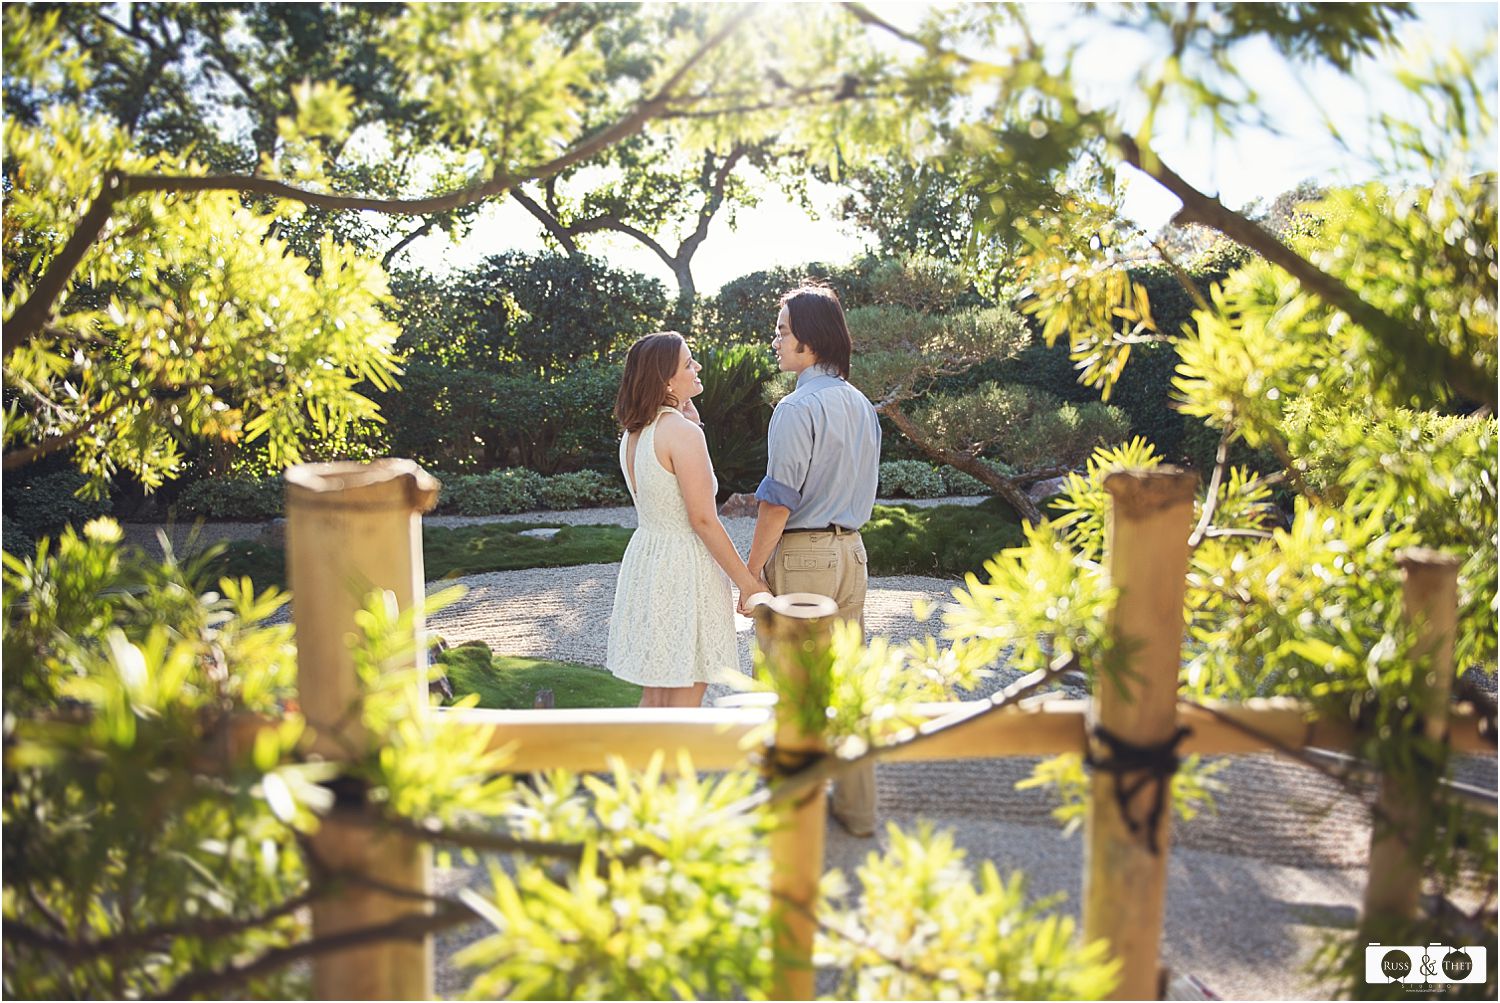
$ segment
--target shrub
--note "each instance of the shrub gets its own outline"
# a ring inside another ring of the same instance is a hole
[[[524,466],[543,473],[613,461],[619,433],[611,414],[620,379],[621,367],[608,363],[580,365],[557,379],[531,375],[507,375],[412,362],[402,378],[402,389],[375,396],[386,419],[388,453],[413,458],[435,472]]]
[[[940,470],[949,495],[960,496],[987,495],[992,493],[991,489],[977,478],[956,468],[944,466]],[[985,459],[980,459],[981,463],[995,470],[1003,476],[1014,476],[1018,471],[1010,465],[1000,461]]]
[[[657,280],[637,272],[613,268],[601,258],[515,251],[492,256],[444,281],[405,273],[392,282],[397,301],[394,315],[404,330],[399,344],[414,360],[475,371],[524,373],[563,372],[583,361],[601,359],[636,337],[661,328],[671,306],[665,287]]]
[[[976,506],[940,505],[929,508],[878,505],[861,533],[868,554],[870,574],[880,576],[906,574],[959,578],[970,572],[982,575],[985,562],[1002,550],[1022,545],[1023,536],[1018,515],[1003,500],[994,497]]]
[[[178,496],[176,507],[179,512],[206,519],[252,521],[277,517],[284,513],[284,487],[279,477],[252,478],[233,476],[219,476],[198,481],[185,487]]]
[[[934,498],[943,496],[947,490],[942,474],[932,464],[919,460],[896,460],[881,463],[879,469],[879,494],[884,497]]]
[[[6,521],[3,531],[6,549],[16,554],[23,538],[29,545],[43,536],[56,536],[65,526],[81,524],[110,511],[109,500],[93,500],[81,498],[75,493],[88,481],[85,476],[71,469],[61,469],[29,475],[6,475],[4,482],[3,502]]]
[[[460,475],[444,478],[438,510],[472,516],[518,513],[536,509],[544,482],[543,476],[524,468],[511,468],[482,474]]]
[[[544,479],[538,494],[539,502],[544,509],[562,510],[625,504],[629,502],[629,495],[621,480],[595,470],[582,470],[574,472],[554,475]]]
[[[720,499],[734,493],[753,490],[765,473],[767,464],[767,433],[771,410],[765,396],[765,386],[777,373],[778,369],[768,348],[763,345],[742,345],[729,347],[710,347],[695,354],[703,368],[699,375],[705,389],[695,401],[705,423],[705,435],[719,485]]]
[[[35,539],[23,530],[20,524],[6,514],[0,516],[0,545],[5,552],[24,559],[35,555]]]
[[[789,268],[779,267],[750,273],[724,284],[716,295],[705,302],[698,328],[705,336],[720,344],[768,344],[773,336],[778,301],[783,294],[807,280],[826,282],[835,289],[846,309],[872,301],[870,274],[879,265],[879,259],[867,257],[846,266],[813,263]],[[860,332],[854,330],[853,335],[857,345]]]

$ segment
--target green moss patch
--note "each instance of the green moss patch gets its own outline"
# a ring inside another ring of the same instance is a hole
[[[1000,551],[1022,544],[1023,538],[1020,521],[1011,506],[994,497],[976,506],[946,505],[927,507],[877,505],[862,534],[869,559],[869,571],[872,576],[917,575],[959,579],[969,572],[982,574],[984,563]]]
[[[424,570],[429,581],[495,571],[619,562],[634,530],[617,526],[565,526],[551,539],[522,536],[522,530],[546,527],[544,523],[498,522],[451,528],[429,527],[423,530]],[[286,586],[283,548],[250,541],[231,543],[220,560],[220,573],[236,576],[247,575],[259,586]]]
[[[618,679],[599,667],[576,663],[494,655],[484,642],[470,642],[440,653],[436,661],[446,671],[456,697],[477,693],[480,697],[479,706],[492,709],[528,709],[533,708],[538,690],[552,690],[555,708],[634,707],[640,703],[641,687]]]

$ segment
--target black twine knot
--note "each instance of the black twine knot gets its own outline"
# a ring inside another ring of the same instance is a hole
[[[1138,745],[1116,735],[1099,724],[1092,727],[1092,735],[1109,748],[1107,758],[1096,757],[1090,745],[1083,758],[1088,767],[1115,776],[1115,796],[1120,813],[1131,833],[1136,835],[1142,826],[1129,812],[1129,802],[1148,784],[1155,784],[1147,825],[1147,845],[1152,855],[1159,855],[1158,828],[1165,809],[1170,780],[1180,766],[1181,760],[1176,748],[1192,729],[1186,726],[1179,726],[1171,737],[1155,745]],[[1139,774],[1128,781],[1126,774]]]

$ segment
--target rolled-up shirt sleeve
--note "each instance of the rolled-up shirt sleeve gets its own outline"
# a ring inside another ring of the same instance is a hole
[[[813,430],[810,412],[801,407],[789,407],[784,404],[773,412],[768,431],[768,462],[767,473],[754,494],[758,500],[787,508],[795,512],[802,502],[801,490],[806,481],[812,458]]]

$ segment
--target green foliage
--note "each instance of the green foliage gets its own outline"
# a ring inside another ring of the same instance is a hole
[[[1120,409],[1098,403],[1064,404],[1044,392],[1025,387],[1008,387],[986,382],[964,396],[933,396],[913,412],[912,419],[920,425],[928,441],[941,449],[970,454],[988,452],[998,456],[1014,469],[1033,470],[1049,466],[1074,466],[1097,447],[1122,440],[1129,431],[1128,419]]]
[[[668,308],[666,292],[656,279],[613,267],[595,257],[507,252],[484,260],[442,282],[419,276],[406,275],[397,287],[402,295],[394,314],[404,329],[400,345],[415,360],[479,372],[558,375],[582,362],[600,362],[640,336],[663,328]]]
[[[1411,319],[1417,326],[1397,325],[1393,330],[1401,335],[1376,337],[1354,324],[1336,332],[1357,361],[1370,369],[1370,382],[1392,403],[1419,406],[1451,400],[1456,390],[1480,401],[1493,389],[1497,371],[1496,276],[1500,271],[1496,239],[1497,216],[1494,176],[1449,176],[1432,186],[1396,193],[1376,184],[1332,190],[1326,200],[1312,210],[1321,224],[1318,237],[1299,242],[1312,261],[1331,272],[1368,302],[1389,314]],[[1474,387],[1475,379],[1486,381],[1486,386]]]
[[[548,660],[495,655],[484,642],[475,641],[442,651],[437,660],[451,682],[456,697],[476,694],[479,707],[498,709],[528,709],[533,708],[537,692],[542,689],[552,690],[556,708],[637,706],[642,687],[618,679],[596,666]]]
[[[778,370],[771,352],[763,345],[740,345],[697,350],[694,355],[703,367],[699,375],[705,390],[694,400],[705,425],[705,434],[721,497],[738,492],[753,491],[767,468],[767,433],[771,410],[766,398],[766,386]]]
[[[594,470],[582,470],[576,472],[556,474],[543,479],[538,495],[541,508],[549,510],[564,510],[629,504],[629,493],[620,479]]]
[[[879,492],[882,497],[931,498],[943,496],[947,490],[944,474],[931,464],[915,460],[882,461],[879,468]]]
[[[951,467],[939,469],[946,486],[946,494],[953,496],[973,496],[993,493],[990,487],[969,474]],[[988,460],[980,460],[1002,476],[1012,476],[1016,473],[1015,469],[1001,462]]]
[[[195,481],[185,486],[178,496],[176,506],[179,511],[188,515],[214,520],[242,520],[251,521],[279,517],[284,513],[285,489],[280,477],[253,478],[240,476],[221,476]]]
[[[457,475],[446,479],[439,500],[439,510],[465,515],[481,515],[519,513],[537,508],[544,480],[541,475],[524,468],[512,468],[483,474]]]
[[[411,363],[403,379],[403,391],[378,397],[382,412],[388,419],[386,443],[388,453],[413,458],[435,471],[470,471],[495,466],[523,466],[548,474],[575,464],[615,465],[619,430],[611,415],[620,380],[620,368],[613,365],[582,365],[554,378],[460,370],[429,363]]]
[[[861,533],[869,558],[872,575],[924,575],[955,578],[981,570],[989,557],[1022,541],[1017,515],[1001,500],[992,499],[978,506],[941,505],[928,508],[877,505]]]
[[[89,520],[108,513],[108,502],[79,496],[88,480],[76,471],[64,469],[29,475],[25,471],[8,474],[4,481],[5,538],[7,551],[16,554],[31,554],[36,540],[45,535],[55,535],[65,526],[80,526]]]
[[[1016,783],[1016,789],[1053,788],[1059,802],[1051,814],[1062,827],[1064,836],[1070,835],[1086,822],[1088,810],[1088,800],[1092,785],[1081,755],[1069,753],[1040,760],[1030,776]],[[1226,784],[1213,778],[1233,761],[1226,757],[1205,763],[1197,753],[1183,757],[1171,779],[1171,802],[1174,815],[1183,822],[1191,822],[1202,811],[1216,812],[1215,796],[1226,790]]]
[[[620,561],[633,530],[617,526],[564,526],[550,539],[521,536],[521,531],[546,525],[528,522],[497,522],[450,528],[423,526],[424,571],[429,581],[490,572],[539,567],[559,567]],[[251,541],[226,544],[216,566],[228,575],[247,576],[261,583],[285,584],[284,548]]]
[[[839,971],[839,999],[981,999],[1084,1000],[1105,998],[1116,983],[1118,967],[1102,941],[1078,946],[1074,920],[1048,913],[1057,900],[1028,901],[1022,874],[1003,879],[991,861],[984,861],[976,878],[950,833],[935,833],[926,825],[912,835],[890,827],[890,847],[883,853],[871,853],[856,872],[864,900],[848,905],[846,885],[836,871],[825,880],[825,890],[832,899],[826,933],[819,941],[819,960]]]
[[[684,756],[675,775],[665,778],[660,757],[642,774],[617,768],[610,779],[553,774],[522,795],[513,816],[527,838],[585,843],[587,851],[575,872],[523,860],[512,874],[496,865],[490,871],[494,889],[482,912],[496,933],[464,950],[457,961],[477,972],[469,994],[476,999],[611,999],[730,998],[761,994],[770,981],[771,939],[767,814],[746,822],[729,810],[755,790],[755,774],[742,770],[700,779]],[[648,855],[627,864],[619,855],[642,850]]]
[[[861,259],[846,267],[813,262],[796,268],[779,267],[750,273],[725,283],[716,294],[703,304],[701,316],[696,326],[703,340],[718,343],[768,346],[774,336],[778,302],[783,295],[808,280],[826,283],[835,289],[846,308],[871,302],[871,288],[868,273],[874,266],[874,259]],[[850,329],[857,346],[862,336],[859,331]]]
[[[180,471],[183,442],[200,439],[263,441],[273,466],[297,461],[305,440],[378,417],[374,404],[355,388],[365,381],[379,390],[393,385],[396,366],[390,352],[397,331],[377,309],[387,294],[383,272],[348,248],[325,238],[309,261],[269,233],[276,217],[249,209],[233,192],[205,192],[188,199],[161,193],[137,195],[118,206],[115,223],[91,248],[59,299],[54,322],[5,358],[9,382],[29,392],[7,405],[4,435],[7,449],[41,445],[56,437],[70,436],[71,457],[97,495],[121,471],[152,489]],[[108,170],[193,173],[198,167],[178,157],[133,155],[126,137],[73,105],[49,109],[36,127],[9,120],[4,128],[9,184],[4,254],[7,317],[29,298],[41,274],[53,263]]]
[[[1459,579],[1460,629],[1455,643],[1459,672],[1495,664],[1495,632],[1484,627],[1493,614],[1496,591],[1496,482],[1493,471],[1498,429],[1493,418],[1447,416],[1401,409],[1379,412],[1337,404],[1320,407],[1306,401],[1288,408],[1284,430],[1310,491],[1373,519],[1399,518],[1424,545],[1448,547],[1464,557]]]
[[[1134,433],[1145,437],[1171,462],[1185,461],[1199,469],[1211,468],[1218,437],[1212,430],[1205,431],[1201,420],[1184,417],[1174,406],[1173,379],[1179,357],[1171,342],[1152,342],[1132,346],[1129,363],[1114,382],[1109,402],[1124,412]],[[1078,405],[1098,402],[1099,392],[1080,383],[1069,345],[1061,341],[1051,345],[1036,336],[1029,345],[1009,359],[979,364],[963,376],[941,380],[936,389],[948,393],[970,389],[984,381],[1032,387]],[[1128,274],[1148,296],[1153,317],[1161,332],[1175,334],[1191,323],[1195,304],[1177,276],[1164,266],[1133,268]],[[1189,279],[1204,294],[1227,274],[1226,270],[1210,267],[1194,269]],[[1249,454],[1236,454],[1237,462],[1252,462]]]
[[[1055,506],[1060,516],[1052,523],[1057,530],[1066,530],[1067,542],[1089,561],[1101,561],[1104,555],[1106,527],[1109,503],[1104,481],[1110,473],[1121,470],[1154,468],[1161,463],[1161,457],[1149,442],[1137,436],[1128,443],[1112,448],[1100,448],[1088,459],[1084,475],[1074,472],[1068,475],[1060,498]]]
[[[519,165],[544,161],[569,140],[581,106],[580,90],[601,66],[600,55],[592,45],[571,46],[548,30],[546,22],[524,7],[479,8],[438,6],[410,8],[394,26],[385,50],[436,121],[437,136],[457,148],[481,151],[490,167],[504,172]]]
[[[588,470],[544,476],[524,468],[513,468],[480,474],[460,474],[445,478],[439,501],[439,511],[471,516],[510,514],[540,509],[561,510],[624,504],[628,502],[628,495],[619,477]]]
[[[962,165],[945,164],[935,158],[916,163],[874,159],[846,177],[845,184],[850,193],[839,208],[842,215],[873,235],[884,254],[921,256],[946,261],[969,261],[976,276],[999,269],[1009,255],[1002,241],[990,236],[981,236],[972,223],[981,196],[965,188]]]
[[[272,591],[257,594],[247,581],[221,580],[215,592],[206,590],[201,563],[146,565],[119,549],[119,527],[104,519],[40,547],[35,561],[5,560],[6,757],[4,766],[6,995],[90,997],[165,993],[188,972],[210,970],[301,938],[306,931],[294,911],[280,907],[307,886],[297,837],[311,826],[311,816],[296,802],[315,798],[318,767],[297,765],[286,757],[302,731],[297,716],[262,732],[252,751],[228,756],[223,743],[238,713],[257,712],[278,719],[295,670],[290,627],[256,625],[286,600]],[[18,934],[21,929],[103,945],[59,963],[55,954]],[[246,991],[279,997],[303,992],[296,975],[274,970],[251,980]],[[140,946],[117,951],[106,946],[113,942]]]

